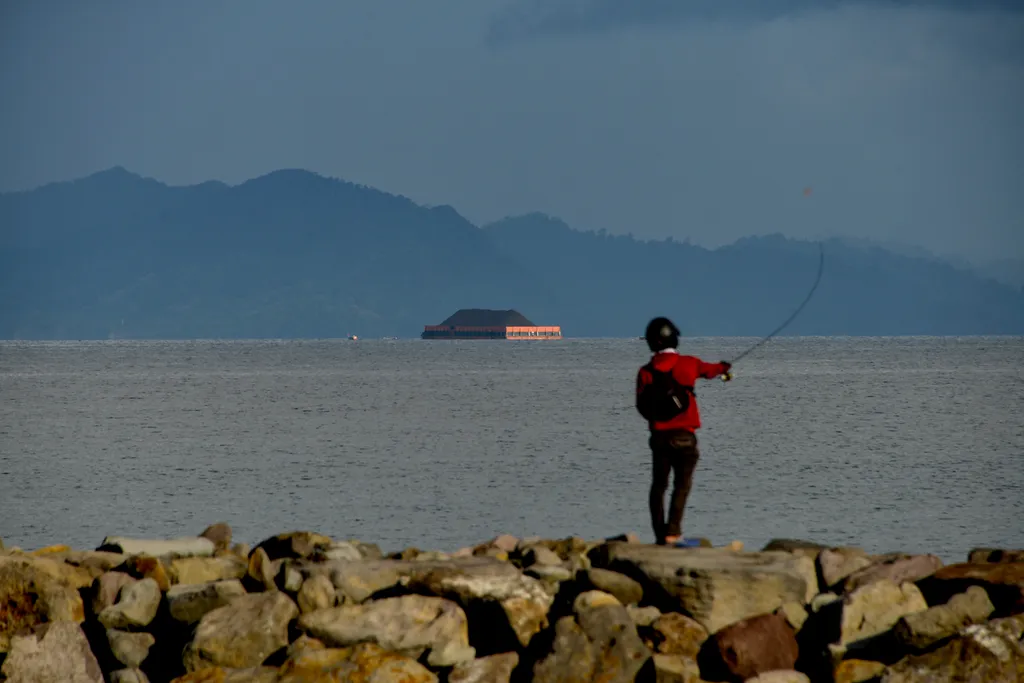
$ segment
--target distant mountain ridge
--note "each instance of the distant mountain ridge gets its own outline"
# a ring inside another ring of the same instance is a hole
[[[665,314],[676,318],[687,335],[760,335],[780,322],[805,295],[817,268],[817,244],[774,236],[744,239],[714,250],[673,240],[649,241],[575,229],[543,213],[512,217],[478,228],[449,206],[424,207],[402,196],[300,170],[279,170],[233,186],[214,181],[175,188],[117,167],[76,180],[0,196],[0,339],[345,337],[349,335],[417,337],[425,324],[435,324],[460,309],[515,309],[540,325],[561,325],[565,336],[637,336],[651,316]],[[786,333],[826,335],[1024,334],[1024,291],[936,260],[852,245],[838,239],[826,241],[825,277],[813,301]]]

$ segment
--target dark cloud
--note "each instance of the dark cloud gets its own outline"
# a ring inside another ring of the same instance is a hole
[[[714,21],[751,22],[766,21],[799,14],[820,13],[852,6],[865,6],[879,8],[924,8],[967,12],[991,10],[1024,13],[1024,1],[1020,0],[513,0],[491,23],[487,37],[489,43],[499,44],[548,35],[599,32],[636,27],[664,27],[687,23]]]

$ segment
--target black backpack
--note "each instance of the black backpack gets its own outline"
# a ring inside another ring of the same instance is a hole
[[[686,412],[690,404],[693,387],[683,385],[677,381],[671,371],[665,372],[655,370],[652,363],[643,367],[652,374],[652,382],[644,387],[637,395],[637,410],[648,422],[666,422]]]

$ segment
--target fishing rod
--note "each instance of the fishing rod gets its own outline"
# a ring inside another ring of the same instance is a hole
[[[824,261],[824,255],[823,244],[819,241],[819,262],[817,274],[814,283],[805,299],[790,317],[769,334],[728,362],[731,366],[770,340],[784,329],[797,317],[813,296],[822,278]],[[733,377],[731,372],[726,372],[721,376],[723,381],[731,381]]]

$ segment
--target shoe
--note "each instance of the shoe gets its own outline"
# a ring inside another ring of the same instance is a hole
[[[679,536],[675,541],[670,544],[676,547],[684,548],[695,547],[700,547],[701,545],[700,540],[696,539],[686,539]]]

